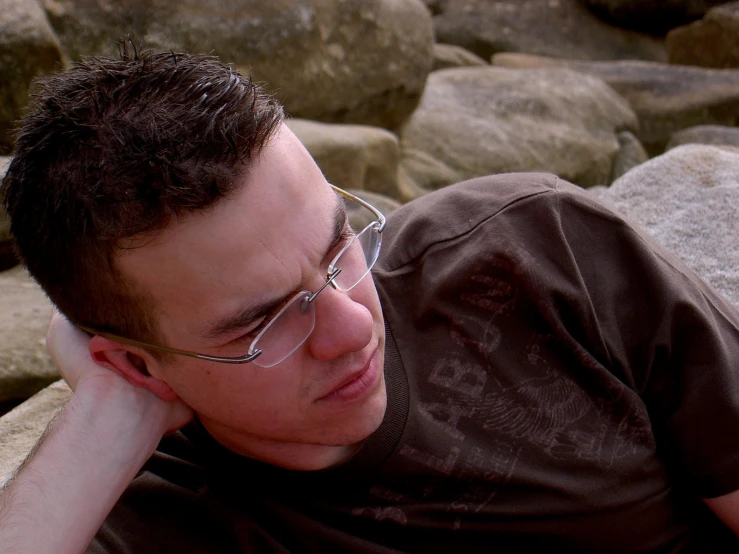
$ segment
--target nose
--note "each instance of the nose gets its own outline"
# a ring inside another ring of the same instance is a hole
[[[327,361],[337,358],[344,354],[361,350],[372,340],[373,330],[373,318],[369,309],[363,304],[353,299],[351,294],[328,287],[316,299],[316,323],[313,331],[308,338],[307,345],[312,356],[318,360]]]

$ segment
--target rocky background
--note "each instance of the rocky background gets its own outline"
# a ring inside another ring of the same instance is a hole
[[[581,186],[640,225],[681,256],[733,302],[739,304],[739,117],[739,3],[705,0],[270,0],[0,0],[0,177],[13,152],[12,128],[27,106],[32,79],[67,67],[84,56],[116,55],[116,38],[127,36],[149,47],[213,53],[266,84],[285,105],[293,128],[333,184],[359,192],[385,212],[450,183],[484,174],[517,171],[550,171]],[[52,306],[12,256],[6,215],[0,212],[0,415],[43,388],[37,395],[0,418],[0,485],[21,461],[50,419],[71,393],[62,382],[44,388],[58,378],[44,350],[43,337]]]

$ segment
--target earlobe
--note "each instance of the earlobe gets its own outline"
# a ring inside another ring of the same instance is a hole
[[[178,399],[178,395],[163,381],[151,376],[147,368],[147,364],[144,357],[131,348],[109,339],[95,335],[89,342],[89,351],[92,358],[96,363],[118,374],[135,386],[147,389],[163,400],[170,401]]]

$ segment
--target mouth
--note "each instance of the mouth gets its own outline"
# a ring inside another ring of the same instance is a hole
[[[343,402],[357,400],[365,396],[369,391],[373,390],[381,375],[380,369],[377,362],[377,350],[374,350],[372,354],[362,368],[348,375],[334,386],[328,393],[316,400],[321,402],[328,401],[341,401]]]

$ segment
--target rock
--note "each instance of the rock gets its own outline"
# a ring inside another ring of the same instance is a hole
[[[125,3],[82,0],[44,0],[49,17],[69,55],[76,60],[82,54],[95,55],[115,53],[116,47],[111,38],[130,31],[136,36],[147,36],[146,46],[168,50],[196,52],[212,52],[247,73],[251,67],[256,80],[266,82],[293,117],[333,122],[358,123],[392,128],[400,124],[416,106],[433,61],[433,32],[430,13],[421,0],[275,0],[270,2],[205,0],[131,0]]]
[[[633,168],[647,161],[649,157],[646,151],[634,134],[628,131],[619,132],[617,136],[620,148],[614,163],[610,180],[614,181]]]
[[[18,267],[7,271],[0,273],[0,340],[0,402],[27,398],[59,378],[58,374],[49,357],[45,347],[45,336],[52,311],[51,304],[37,284],[30,277],[24,268]]]
[[[0,418],[0,478],[0,488],[7,482],[35,445],[52,419],[67,402],[73,393],[66,384],[60,380],[46,388],[11,411]]]
[[[386,217],[393,211],[402,205],[395,200],[384,195],[364,190],[354,190],[347,191],[361,198],[379,210]],[[350,225],[356,232],[359,232],[376,219],[370,210],[365,209],[354,202],[347,202],[348,213],[348,217]]]
[[[48,23],[43,10],[36,0],[3,0],[0,12],[0,154],[10,152],[13,144],[11,133],[14,124],[22,116],[22,110],[29,101],[29,86],[33,78],[50,73],[61,66],[62,56],[58,42]]]
[[[459,173],[446,165],[430,154],[414,148],[405,147],[401,149],[401,157],[398,176],[399,189],[403,196],[403,201],[407,202],[425,194],[459,180]]]
[[[494,65],[511,68],[557,67],[566,68],[601,78],[628,100],[639,118],[639,129],[637,136],[651,156],[662,153],[672,134],[684,128],[702,124],[733,125],[739,120],[739,70],[724,69],[720,70],[637,61],[578,62],[518,54],[497,54],[493,60]]]
[[[708,125],[698,126],[685,129],[674,134],[667,146],[668,150],[680,145],[689,143],[709,145],[725,145],[739,147],[739,128],[731,127]]]
[[[4,208],[0,204],[0,272],[17,265],[18,260],[14,252],[12,240],[10,234],[10,220]],[[4,176],[11,159],[10,157],[4,157],[0,156],[0,182]]]
[[[437,42],[460,45],[487,60],[496,52],[521,52],[566,58],[590,60],[611,59],[640,59],[664,61],[666,56],[663,44],[655,38],[615,28],[601,21],[578,0],[519,0],[515,2],[480,0],[439,2],[440,11],[433,19]]]
[[[597,197],[614,207],[632,221],[643,227],[661,243],[678,255],[734,304],[739,305],[739,242],[735,239],[739,234],[739,182],[736,177],[739,172],[739,149],[732,150],[713,146],[685,145],[678,147],[631,170],[606,189],[597,191]]]
[[[432,70],[436,70],[454,67],[477,66],[485,66],[490,64],[486,60],[481,58],[475,54],[459,46],[447,44],[434,44],[433,50],[434,62]]]
[[[287,124],[305,146],[321,169],[329,182],[343,189],[364,189],[400,199],[397,182],[399,147],[397,135],[383,129],[367,126],[340,124],[328,124],[298,119],[289,119]]]
[[[700,18],[712,7],[726,2],[726,0],[583,0],[599,17],[621,27],[663,36],[670,29],[690,22]]]
[[[620,149],[616,135],[619,131],[636,129],[636,117],[626,101],[598,78],[560,70],[518,71],[492,67],[470,67],[435,71],[430,76],[420,106],[400,131],[403,156],[413,153],[413,160],[400,160],[405,174],[421,188],[442,186],[449,183],[487,174],[520,171],[550,171],[584,187],[609,183],[614,161]],[[422,166],[429,161],[444,168],[433,176]],[[422,169],[417,176],[415,169],[419,165]],[[418,157],[417,152],[425,153],[425,158]]]
[[[739,2],[733,2],[709,10],[705,17],[700,21],[671,30],[666,36],[666,44],[669,62],[673,64],[690,65],[717,68],[739,68]]]

